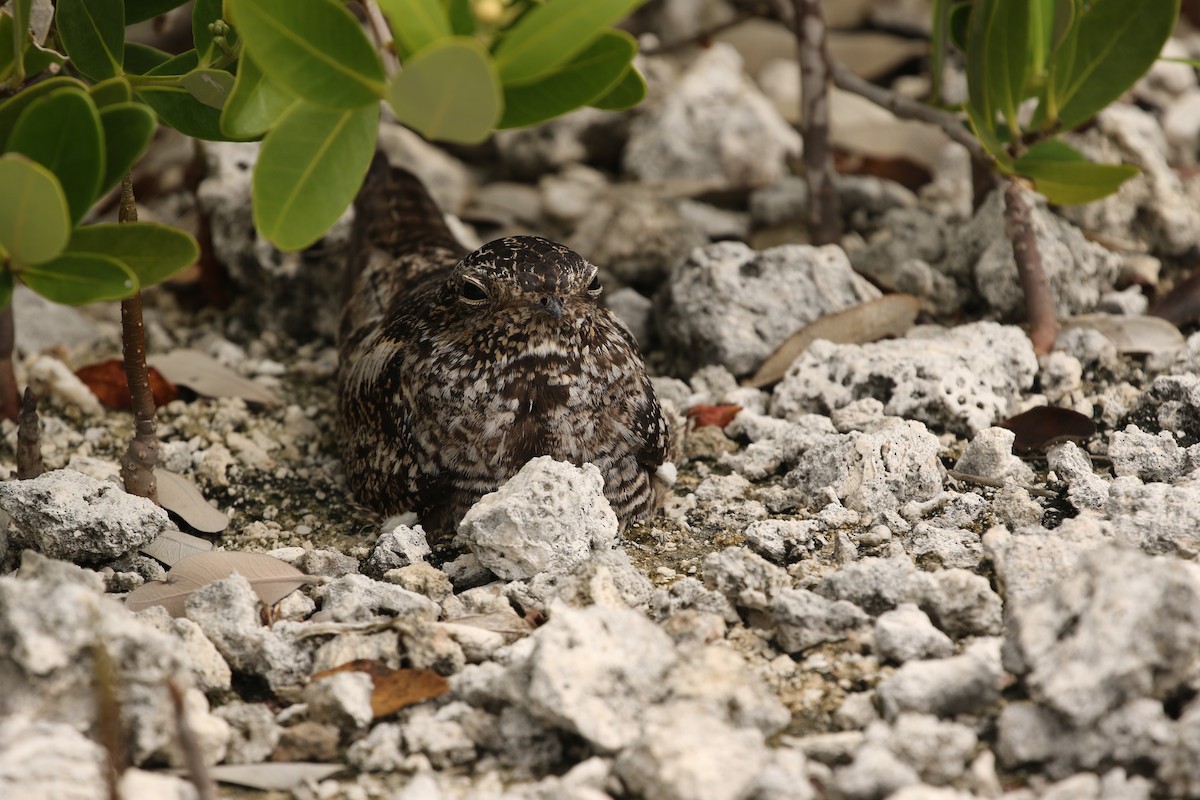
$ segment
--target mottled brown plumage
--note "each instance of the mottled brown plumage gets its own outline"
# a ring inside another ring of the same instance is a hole
[[[654,505],[653,475],[667,455],[669,430],[631,333],[601,302],[595,266],[564,246],[531,235],[496,240],[467,255],[457,244],[418,179],[377,157],[356,204],[356,218],[339,344],[339,437],[349,481],[360,500],[386,514],[414,510],[428,531],[440,537],[453,532],[467,509],[482,495],[495,490],[533,457],[545,455],[578,464],[593,462],[605,477],[605,493],[623,527],[648,515]]]

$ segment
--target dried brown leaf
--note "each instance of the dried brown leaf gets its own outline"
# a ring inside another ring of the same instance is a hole
[[[698,404],[687,409],[686,414],[687,418],[693,422],[695,428],[709,426],[726,427],[742,409],[740,405],[730,404],[710,405]]]
[[[309,781],[321,781],[348,768],[342,764],[311,763],[305,762],[272,762],[253,764],[225,764],[209,767],[209,773],[212,778],[223,783],[232,784],[262,791],[289,791]]]
[[[356,660],[312,675],[309,680],[317,680],[339,672],[358,671],[371,675],[374,686],[371,699],[373,716],[377,719],[390,716],[407,707],[442,695],[449,691],[449,684],[444,677],[433,671],[418,669],[391,669],[378,660]]]
[[[186,477],[161,468],[155,468],[154,472],[157,483],[159,504],[164,508],[177,515],[192,528],[203,533],[219,533],[227,528],[229,521],[225,514],[208,503],[198,488]]]
[[[1085,441],[1095,434],[1096,426],[1091,418],[1069,409],[1050,406],[1034,408],[998,423],[998,426],[1011,430],[1015,435],[1013,451],[1022,455],[1042,451],[1052,445],[1066,440]]]
[[[166,530],[151,542],[141,548],[139,552],[154,558],[171,568],[184,558],[195,553],[212,551],[213,547],[211,542],[177,530]]]
[[[192,554],[182,559],[167,572],[165,580],[148,582],[130,592],[126,599],[126,607],[131,611],[137,612],[153,605],[162,605],[174,618],[183,616],[187,598],[196,590],[236,572],[246,578],[265,605],[272,605],[302,585],[320,580],[306,575],[287,563],[263,553],[214,551]]]
[[[1151,315],[1162,318],[1178,326],[1189,325],[1200,321],[1200,268],[1197,268],[1185,279],[1176,285],[1164,296],[1158,299],[1147,312]]]
[[[119,359],[111,359],[85,366],[76,371],[76,376],[86,385],[105,407],[118,410],[127,410],[131,408],[132,403],[123,361]],[[178,398],[178,389],[157,370],[150,366],[148,372],[152,394],[156,405],[161,406]]]
[[[1061,322],[1061,329],[1082,328],[1097,330],[1111,340],[1119,352],[1133,354],[1173,353],[1185,345],[1185,339],[1178,329],[1168,321],[1155,316],[1130,316],[1094,313],[1067,318]]]
[[[902,335],[911,327],[920,310],[920,300],[914,296],[903,293],[884,296],[837,313],[825,316],[804,327],[784,341],[764,362],[753,376],[744,382],[747,387],[761,388],[780,381],[789,367],[815,340],[823,339],[840,344],[859,344]]]
[[[257,383],[242,376],[201,352],[189,349],[179,349],[166,354],[153,357],[150,361],[162,374],[175,383],[189,388],[198,394],[208,397],[238,397],[250,403],[272,406],[280,403],[279,399],[270,391]]]

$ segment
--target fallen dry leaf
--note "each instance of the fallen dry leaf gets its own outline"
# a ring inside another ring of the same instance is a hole
[[[105,407],[118,410],[127,410],[131,408],[132,402],[123,362],[119,358],[83,366],[75,374],[91,391]],[[148,372],[151,389],[156,406],[161,406],[178,398],[178,389],[157,370],[153,367],[149,367]]]
[[[444,677],[433,671],[418,669],[393,669],[376,660],[357,660],[311,675],[310,680],[317,680],[336,673],[351,671],[365,672],[373,677],[373,690],[371,700],[373,716],[377,719],[390,716],[407,707],[438,697],[449,691],[449,684]]]
[[[177,515],[192,528],[203,533],[218,533],[226,529],[229,522],[228,518],[224,513],[210,505],[196,486],[185,477],[161,468],[155,468],[154,472],[157,484],[160,506]]]
[[[1147,313],[1164,319],[1178,326],[1190,325],[1200,320],[1200,267],[1191,273],[1186,279],[1177,284],[1164,296],[1155,301]]]
[[[148,582],[130,592],[125,602],[130,611],[137,612],[153,605],[162,605],[174,617],[184,617],[186,600],[198,589],[237,572],[248,580],[252,588],[266,606],[271,606],[303,584],[317,582],[318,578],[306,575],[286,562],[263,553],[213,551],[192,554],[182,559],[167,572],[164,580]]]
[[[712,405],[698,404],[687,409],[686,414],[687,418],[693,422],[695,428],[709,426],[726,427],[743,408],[734,404]]]
[[[264,791],[289,791],[309,781],[321,781],[348,768],[342,764],[332,764],[301,762],[274,762],[253,764],[225,764],[208,767],[210,776],[217,781]]]
[[[920,300],[914,296],[906,294],[894,294],[884,296],[837,313],[824,316],[802,328],[782,343],[764,362],[753,376],[744,382],[745,387],[762,388],[780,381],[789,367],[815,340],[823,339],[840,344],[859,344],[902,335],[912,326],[920,310]]]
[[[1095,423],[1089,417],[1069,409],[1050,406],[1043,406],[1034,408],[998,423],[998,427],[1009,429],[1015,434],[1013,448],[1014,452],[1022,455],[1042,451],[1054,444],[1068,440],[1080,442],[1088,439],[1096,433]]]
[[[214,546],[211,542],[177,530],[166,530],[147,545],[140,548],[140,552],[172,567],[184,558],[195,553],[211,551]]]
[[[242,376],[201,352],[188,349],[179,349],[150,359],[151,363],[165,376],[176,384],[185,386],[199,394],[208,397],[239,397],[247,402],[271,406],[280,404],[279,399],[269,390],[257,383]]]
[[[1128,316],[1099,313],[1093,313],[1068,318],[1061,321],[1061,329],[1082,328],[1097,330],[1111,340],[1119,352],[1133,354],[1172,353],[1185,346],[1185,339],[1176,326],[1158,316]]]

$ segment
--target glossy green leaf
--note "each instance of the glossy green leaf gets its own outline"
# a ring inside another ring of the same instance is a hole
[[[169,53],[143,44],[130,42],[125,44],[124,53],[124,69],[126,73],[134,75],[145,75],[153,69],[169,61],[173,57]]]
[[[187,0],[125,0],[125,23],[129,25],[158,16],[183,5]]]
[[[1021,102],[1029,66],[1030,0],[979,0],[972,11],[968,33],[966,60],[968,83],[968,104],[976,109],[978,118],[986,125],[994,125],[996,115],[1000,114],[1011,130],[1017,130],[1017,109]]]
[[[128,81],[122,75],[94,84],[88,89],[93,101],[98,108],[116,104],[132,102],[132,90]]]
[[[104,133],[105,155],[105,169],[100,188],[101,193],[108,191],[130,170],[145,151],[153,137],[156,126],[156,117],[145,105],[130,102],[111,105],[100,109],[100,121]]]
[[[1032,74],[1040,74],[1045,67],[1052,49],[1058,0],[1031,0],[1029,10],[1029,45],[1028,52],[1030,61],[1029,69]]]
[[[500,117],[503,101],[499,82],[487,51],[476,40],[463,37],[452,37],[433,44],[412,58],[404,70],[395,75],[388,89],[388,99],[398,119],[427,138],[477,144],[489,135]]]
[[[196,262],[199,256],[198,246],[191,236],[177,228],[150,222],[90,225],[76,228],[67,246],[67,252],[107,256],[120,262],[137,276],[140,286],[144,287],[161,282]]]
[[[11,16],[0,13],[0,84],[5,84],[14,78],[19,60],[19,54],[24,44],[23,40],[14,35],[16,30]]]
[[[1052,56],[1050,66],[1055,105],[1062,128],[1069,130],[1086,121],[1129,89],[1152,65],[1175,26],[1179,10],[1179,0],[1156,0],[1144,3],[1135,3],[1128,0],[1093,0],[1077,17],[1075,25],[1075,41],[1068,46],[1069,37]]]
[[[226,0],[240,35],[258,65],[276,83],[291,93],[313,104],[328,108],[347,109],[378,101],[384,93],[384,73],[378,57],[357,20],[343,5],[332,0]]]
[[[218,109],[223,108],[232,90],[234,83],[234,76],[227,71],[214,69],[196,69],[181,77],[180,84],[196,99],[205,105]]]
[[[589,0],[583,3],[572,0],[551,0],[527,12],[500,40],[495,49],[495,62],[501,79],[506,86],[532,81],[546,74],[584,49],[601,31],[622,18],[646,0]]]
[[[631,66],[631,61],[637,50],[637,43],[630,34],[620,31],[611,30],[603,32],[588,46],[564,65],[532,83],[504,88],[504,113],[497,127],[508,128],[532,125],[555,117],[603,97],[618,84]]]
[[[104,141],[98,112],[89,95],[82,90],[68,87],[59,90],[30,104],[21,115],[8,140],[8,151],[23,154],[50,170],[57,178],[67,199],[72,221],[77,224],[96,199],[104,172]]]
[[[33,102],[63,87],[75,87],[86,92],[86,85],[72,78],[64,77],[57,77],[45,80],[25,88],[17,94],[0,104],[0,151],[6,150],[9,137],[14,126],[25,109]]]
[[[1137,168],[1129,165],[1096,164],[1088,161],[1083,155],[1065,143],[1058,140],[1047,140],[1036,145],[1013,163],[1015,173],[1033,180],[1036,189],[1052,203],[1059,205],[1070,205],[1087,203],[1112,195],[1127,180],[1140,172]]]
[[[192,20],[192,31],[194,46],[200,58],[200,63],[211,64],[213,60],[222,54],[219,48],[214,47],[214,35],[210,27],[214,23],[223,19],[223,0],[196,0],[193,7]],[[236,33],[230,28],[226,38],[227,45],[231,48],[235,47],[237,43]]]
[[[0,311],[6,308],[11,301],[14,285],[12,273],[6,269],[0,272]]]
[[[119,261],[107,256],[67,251],[49,261],[32,266],[23,266],[18,273],[21,280],[31,289],[51,301],[71,305],[79,305],[91,302],[122,299],[131,295],[139,288],[135,275]]]
[[[1006,173],[1011,171],[1012,158],[1005,149],[1004,144],[997,132],[997,126],[995,122],[987,123],[981,118],[979,110],[970,104],[966,107],[968,122],[973,132],[985,149],[996,161],[997,168],[1002,172]]]
[[[43,47],[31,42],[25,52],[24,61],[25,76],[27,80],[39,75],[53,65],[61,65],[66,63],[66,56],[52,49]]]
[[[389,20],[397,51],[401,58],[405,60],[425,47],[439,40],[453,35],[450,22],[441,0],[379,0],[379,6]]]
[[[606,94],[589,103],[592,107],[603,110],[620,110],[630,108],[638,104],[646,97],[647,87],[645,80],[636,67],[630,65],[615,86],[610,89]]]
[[[244,51],[238,66],[238,73],[231,94],[221,114],[220,123],[222,132],[228,137],[251,139],[261,137],[297,100],[280,88],[264,75],[250,56]]]
[[[252,195],[255,221],[259,232],[282,250],[297,250],[312,244],[334,223],[350,204],[362,183],[372,156],[378,131],[379,105],[373,104],[342,110],[325,109],[305,104],[297,104],[284,115],[265,137],[254,172]]]
[[[0,80],[11,78],[13,87],[19,87],[24,81],[27,74],[25,54],[30,45],[30,39],[28,33],[32,0],[12,0],[9,6],[11,16],[4,16],[8,24],[8,31],[0,31],[0,40],[5,40],[0,48],[9,47],[7,55],[0,49]],[[6,59],[11,66],[7,72],[4,68]]]
[[[121,73],[123,54],[125,21],[123,0],[58,0],[56,12],[56,23],[62,43],[75,67],[83,74],[97,81],[116,76]]]
[[[452,34],[459,36],[472,36],[476,31],[475,19],[470,0],[441,0],[450,24]]]
[[[66,245],[71,231],[71,223],[66,198],[57,180],[48,169],[20,154],[8,153],[0,157],[0,185],[5,188],[0,194],[0,246],[12,259],[23,264],[34,264],[52,259],[61,253]]]
[[[220,111],[199,101],[181,86],[135,86],[138,96],[154,110],[162,122],[189,136],[207,140],[226,140],[220,128]],[[195,51],[191,50],[172,58],[148,71],[147,75],[168,75],[183,76],[196,68],[198,59]]]
[[[973,6],[971,2],[957,2],[950,7],[947,23],[947,32],[951,43],[961,51],[966,52],[967,42],[970,25],[970,19]]]

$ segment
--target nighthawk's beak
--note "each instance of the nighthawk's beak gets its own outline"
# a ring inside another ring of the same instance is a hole
[[[556,321],[561,320],[565,303],[561,297],[550,295],[541,297],[540,306],[548,313],[553,316]]]

